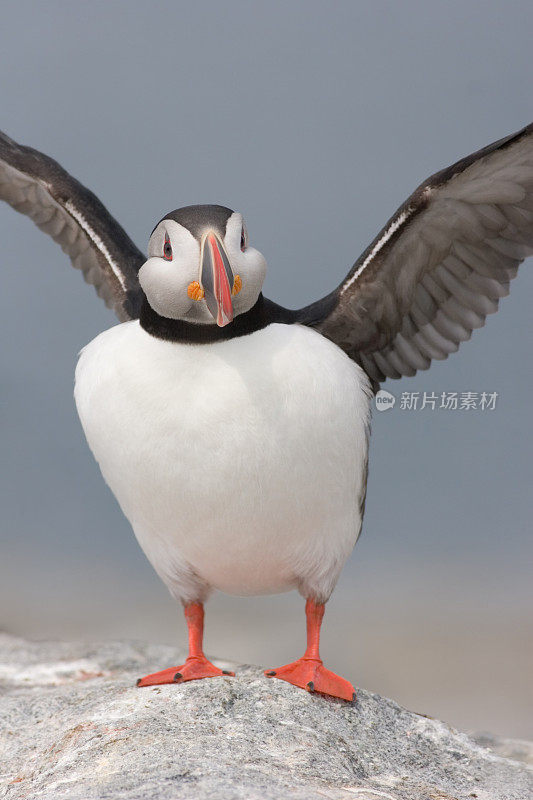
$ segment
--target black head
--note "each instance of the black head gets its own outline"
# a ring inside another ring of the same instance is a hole
[[[192,205],[180,208],[166,214],[157,224],[154,229],[164,220],[173,220],[188,230],[199,242],[204,231],[209,228],[215,231],[221,239],[225,238],[227,222],[234,212],[229,208],[219,205],[214,205],[207,204],[203,205]]]
[[[158,223],[152,232],[148,246],[148,259],[139,271],[139,281],[149,304],[156,313],[165,318],[200,324],[215,324],[220,327],[228,326],[235,317],[250,310],[258,300],[265,275],[266,263],[260,252],[249,246],[246,228],[241,214],[221,205],[194,205],[175,210],[165,215]]]

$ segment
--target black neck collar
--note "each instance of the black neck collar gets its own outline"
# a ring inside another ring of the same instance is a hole
[[[192,344],[206,344],[230,339],[250,334],[265,327],[274,322],[289,323],[293,322],[294,312],[289,311],[266,299],[260,294],[256,304],[248,311],[235,317],[231,323],[223,327],[219,327],[215,324],[197,324],[179,320],[162,317],[152,308],[144,296],[140,314],[140,326],[151,335],[164,340]]]

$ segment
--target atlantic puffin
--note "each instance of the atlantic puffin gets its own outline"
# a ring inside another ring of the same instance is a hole
[[[306,600],[307,650],[297,661],[264,673],[313,692],[354,701],[353,684],[325,668],[318,650],[324,607],[360,533],[365,505],[371,399],[385,379],[409,376],[456,351],[498,306],[522,260],[533,252],[533,123],[433,175],[413,192],[329,295],[299,310],[289,310],[262,296],[266,265],[263,255],[251,245],[242,215],[220,205],[187,206],[163,215],[150,236],[146,258],[98,199],[51,158],[0,133],[0,196],[54,238],[121,321],[82,349],[76,370],[75,401],[88,444],[149,561],[177,600],[182,602],[190,636],[186,662],[138,679],[141,687],[227,675],[208,660],[203,651],[204,603],[213,590],[244,596],[298,590]]]

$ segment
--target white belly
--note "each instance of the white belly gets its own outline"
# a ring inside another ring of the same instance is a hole
[[[298,586],[302,591],[329,596],[344,562],[359,535],[364,492],[369,410],[369,389],[367,376],[343,352],[315,331],[301,326],[274,324],[251,335],[209,345],[181,345],[150,337],[136,321],[121,324],[99,335],[82,351],[76,372],[75,401],[89,445],[148,558],[174,594],[187,601],[202,593],[200,584],[234,594],[274,593]]]

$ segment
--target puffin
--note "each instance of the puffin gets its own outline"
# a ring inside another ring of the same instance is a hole
[[[318,648],[325,606],[361,531],[365,503],[372,398],[385,380],[411,376],[456,351],[498,306],[522,260],[533,253],[533,128],[532,124],[462,159],[424,181],[399,208],[330,294],[298,310],[287,309],[262,295],[267,261],[251,243],[242,214],[220,205],[194,205],[167,212],[153,228],[145,256],[96,197],[51,158],[0,133],[0,197],[51,235],[120,321],[81,350],[75,374],[75,402],[88,444],[147,558],[185,612],[190,649],[186,661],[138,679],[140,687],[235,675],[214,665],[203,652],[204,604],[214,590],[240,596],[299,591],[305,601],[307,649],[296,661],[264,672],[307,691],[354,702],[354,685],[325,667]]]

